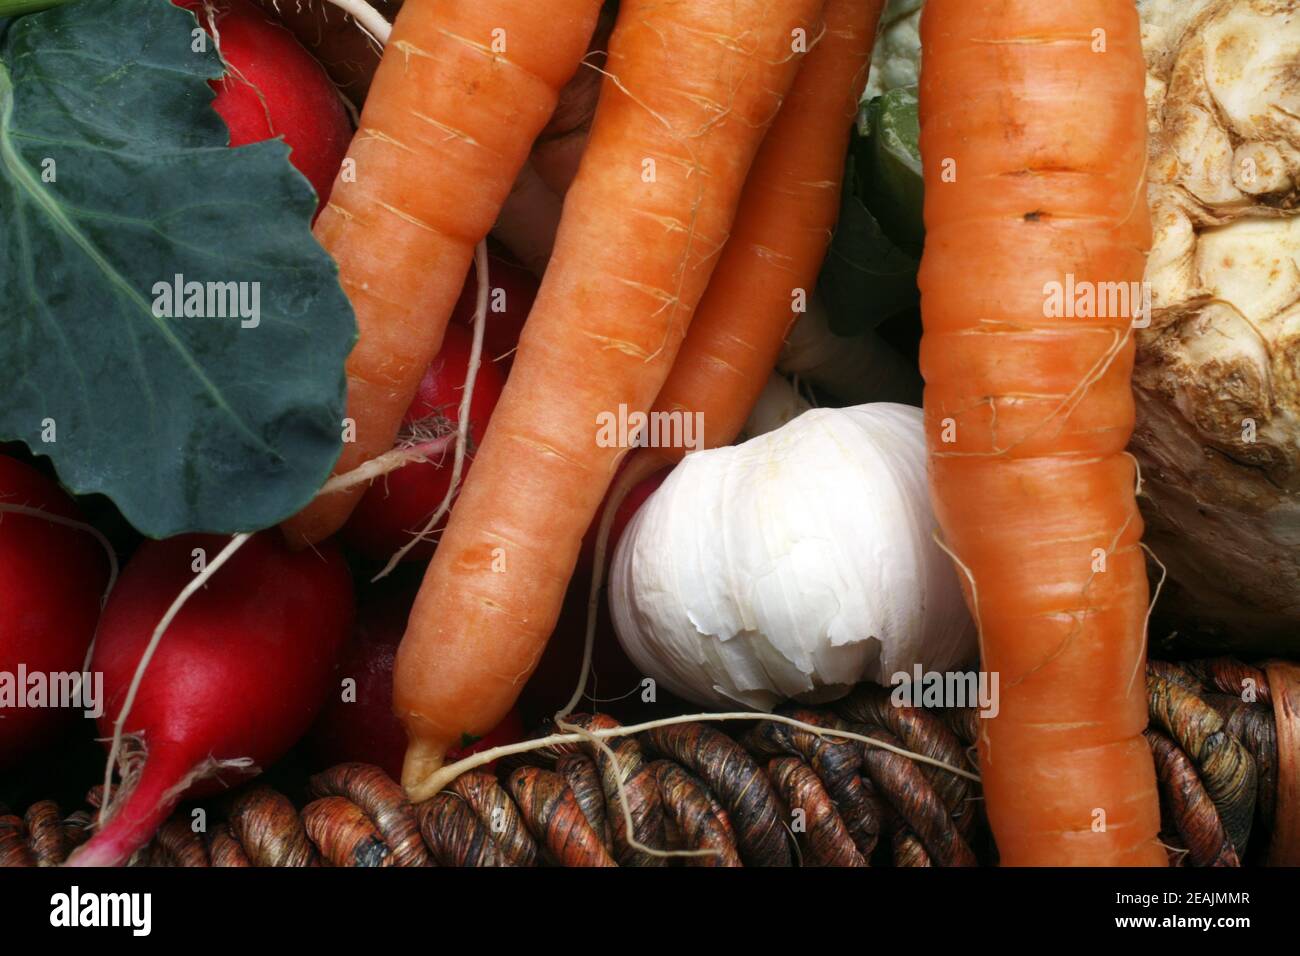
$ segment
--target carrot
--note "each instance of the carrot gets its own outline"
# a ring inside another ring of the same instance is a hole
[[[393,26],[345,163],[314,233],[339,264],[341,282],[356,312],[360,337],[347,363],[348,405],[344,448],[334,474],[345,473],[390,449],[422,375],[437,352],[477,244],[489,231],[535,139],[555,109],[560,90],[576,71],[599,14],[601,0],[549,0],[545,3],[522,3],[517,0],[406,0]],[[317,498],[283,527],[293,543],[316,543],[343,525],[365,487],[360,485]]]
[[[924,63],[920,97],[927,239],[920,273],[924,335],[921,354],[932,495],[944,542],[964,578],[967,600],[981,631],[983,668],[1001,675],[1000,714],[982,723],[979,750],[988,814],[1003,863],[1014,865],[1164,865],[1165,855],[1157,840],[1159,811],[1152,757],[1141,733],[1147,721],[1144,668],[1148,589],[1135,496],[1136,467],[1124,450],[1135,422],[1130,376],[1134,355],[1131,308],[1100,318],[1051,306],[1053,282],[1105,290],[1103,283],[1140,283],[1151,235],[1145,198],[1144,70],[1137,13],[1128,0],[930,0],[922,24]]]
[[[686,4],[624,0],[611,38],[606,80],[579,173],[567,194],[554,254],[524,331],[509,381],[415,603],[399,653],[395,677],[395,706],[411,736],[402,781],[414,801],[428,798],[447,781],[440,772],[446,751],[465,735],[482,735],[507,712],[539,659],[555,623],[583,536],[626,449],[600,442],[600,415],[647,410],[662,385],[726,239],[754,153],[800,63],[793,39],[818,35],[822,0],[699,0]]]
[[[847,148],[884,0],[827,0],[823,33],[805,58],[778,115],[757,156],[745,186],[733,230],[671,372],[654,404],[656,412],[702,412],[704,448],[728,444],[737,437],[777,361],[786,333],[808,304],[837,219]],[[644,449],[667,465],[679,461],[688,449],[680,446]]]
[[[740,432],[770,377],[789,329],[807,307],[838,216],[847,147],[884,0],[826,0],[823,32],[804,60],[748,175],[733,229],[666,382],[655,401],[654,413],[698,416],[703,425],[698,447],[711,448],[731,443]],[[684,444],[643,447],[621,469],[607,497],[595,537],[584,655],[578,685],[569,707],[577,707],[587,683],[593,649],[598,608],[614,521],[627,495],[653,474],[678,463],[688,450]]]

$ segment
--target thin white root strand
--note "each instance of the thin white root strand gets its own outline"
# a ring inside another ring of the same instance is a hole
[[[143,739],[138,734],[122,734],[120,740],[120,751],[116,757],[120,782],[116,797],[109,793],[107,788],[102,795],[97,820],[92,822],[92,826],[102,829],[104,825],[117,811],[117,804],[127,798],[136,785],[143,770],[147,752]],[[99,738],[97,742],[104,742],[104,738]]]
[[[45,521],[84,532],[90,535],[99,543],[107,557],[109,564],[109,578],[100,602],[103,608],[116,582],[119,572],[118,560],[114,549],[104,534],[90,524],[45,511],[41,509],[22,505],[0,503],[0,513],[8,512]]]
[[[109,564],[109,574],[107,583],[100,599],[100,608],[105,607],[118,577],[120,569],[116,553],[106,536],[92,525],[42,510],[22,505],[6,504],[0,503],[0,513],[7,512],[38,519],[84,532],[92,536],[103,549]],[[84,674],[88,673],[95,646],[95,641],[93,635],[84,655],[81,671],[77,676],[77,692],[80,693],[80,684]]]
[[[1168,575],[1167,567],[1146,543],[1139,539],[1139,546],[1161,568],[1161,576],[1151,597],[1144,620],[1142,650],[1128,684],[1127,691],[1131,692],[1135,680],[1143,668],[1149,645],[1149,627],[1151,618]],[[1142,498],[1143,480],[1140,460],[1130,452],[1123,452],[1133,461],[1135,472],[1135,500]]]
[[[624,700],[638,693],[644,691],[640,684],[636,684],[629,690],[625,693],[611,697],[597,697],[590,694],[586,695],[587,699],[594,704],[603,704],[612,703]]]
[[[351,471],[331,477],[316,493],[315,497],[336,493],[381,477],[412,463],[430,461],[431,456],[445,452],[451,445],[455,435],[448,435],[405,447],[395,448],[384,454],[364,463]]]
[[[391,34],[392,26],[377,10],[364,0],[327,0],[354,18],[364,31],[372,37],[378,44],[385,45],[388,41]]]
[[[1168,576],[1167,567],[1146,543],[1139,541],[1139,546],[1159,567],[1161,571],[1161,576],[1152,594],[1144,620],[1142,650],[1128,684],[1127,690],[1131,692],[1134,683],[1138,675],[1143,670],[1142,666],[1146,660],[1149,641],[1149,630],[1150,620]]]
[[[980,779],[978,775],[930,757],[900,748],[861,734],[818,726],[781,715],[749,712],[726,712],[681,715],[627,726],[589,730],[556,718],[556,724],[567,732],[494,748],[473,755],[439,770],[434,779],[436,789],[440,790],[464,773],[498,759],[559,744],[591,741],[610,760],[624,824],[627,843],[631,848],[654,857],[696,857],[716,854],[716,850],[664,850],[648,846],[635,839],[634,826],[622,772],[617,756],[604,739],[629,736],[660,727],[698,721],[769,720],[793,726],[818,735],[850,739],[937,767],[978,783]]]
[[[707,849],[667,851],[645,845],[635,838],[634,825],[624,782],[624,775],[616,753],[604,741],[588,730],[570,722],[566,719],[580,703],[590,677],[601,592],[604,581],[605,560],[614,520],[621,505],[638,481],[637,463],[629,462],[627,468],[614,485],[602,510],[594,549],[592,575],[588,598],[583,655],[578,681],[569,701],[554,717],[557,729],[576,734],[595,745],[610,762],[624,822],[626,840],[629,846],[642,853],[659,858],[716,855],[717,851]]]
[[[1142,474],[1141,464],[1137,457],[1132,452],[1125,450],[1122,454],[1133,462],[1136,476],[1134,493],[1135,497],[1140,499],[1143,495],[1143,490],[1144,482]]]
[[[111,801],[112,785],[112,773],[121,749],[125,725],[143,680],[145,672],[166,630],[190,598],[252,537],[252,533],[241,533],[233,536],[223,549],[186,585],[164,614],[155,628],[133,675],[124,703],[114,724],[114,732],[106,765],[103,784],[103,795],[99,818],[101,825],[107,820],[106,811]]]
[[[243,776],[253,775],[261,771],[251,757],[243,757],[224,759],[209,757],[191,769],[183,778],[166,790],[162,796],[163,802],[181,796],[195,783],[213,777],[220,778],[221,772],[227,770],[237,770]]]
[[[591,671],[601,591],[604,581],[605,557],[614,519],[626,495],[626,490],[620,482],[607,501],[602,511],[594,549],[592,573],[588,599],[584,635],[583,655],[577,684],[570,698],[563,708],[554,715],[557,726],[563,724],[563,719],[573,712],[581,702]]]
[[[635,836],[634,825],[621,766],[617,756],[611,747],[591,731],[558,718],[556,722],[558,728],[566,730],[580,738],[590,740],[611,763],[613,777],[625,828],[625,839],[630,847],[640,852],[657,858],[692,857],[719,855],[719,851],[706,848],[694,850],[665,850],[649,846],[638,841]]]
[[[941,536],[940,532],[937,528],[932,531],[932,539],[939,548],[945,552],[964,575],[971,589],[972,599],[972,615],[977,631],[977,641],[981,661],[987,660],[984,647],[982,623],[981,619],[978,586],[972,570],[946,543]]]
[[[610,762],[625,830],[625,838],[629,846],[642,853],[657,857],[708,855],[715,852],[707,849],[699,850],[665,851],[645,845],[636,839],[634,824],[629,806],[622,768],[617,755],[609,745],[585,728],[570,722],[566,719],[580,703],[590,675],[600,595],[603,579],[604,557],[614,518],[622,499],[622,495],[614,494],[606,503],[601,516],[594,553],[592,576],[588,599],[583,656],[578,680],[572,696],[563,708],[555,714],[554,719],[557,728],[591,742]]]
[[[442,501],[421,530],[391,556],[384,568],[372,578],[372,583],[389,575],[415,546],[428,538],[449,510],[460,485],[469,438],[470,412],[477,373],[481,365],[484,333],[489,295],[489,270],[486,240],[481,240],[476,248],[475,261],[478,283],[471,350],[458,414],[454,456],[450,481]]]
[[[947,771],[977,783],[981,781],[979,775],[925,755],[913,752],[855,732],[819,726],[779,714],[747,711],[676,715],[632,725],[554,734],[531,740],[500,746],[476,753],[439,769],[431,778],[436,790],[440,790],[464,773],[502,758],[566,743],[579,743],[587,739],[601,740],[630,736],[662,727],[695,722],[749,721],[754,722],[771,721],[795,727],[822,737],[850,739]]]

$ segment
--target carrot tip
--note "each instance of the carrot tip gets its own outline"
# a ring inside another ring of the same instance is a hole
[[[408,745],[403,764],[402,775],[402,784],[410,801],[414,804],[429,799],[450,782],[451,776],[439,772],[443,769],[446,747],[428,740],[413,737]]]

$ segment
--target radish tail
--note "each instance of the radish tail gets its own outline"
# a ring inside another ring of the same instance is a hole
[[[180,754],[153,753],[147,756],[138,780],[129,792],[119,797],[121,804],[100,831],[70,856],[65,865],[83,867],[123,866],[135,851],[147,844],[175,807],[197,769],[191,760]]]

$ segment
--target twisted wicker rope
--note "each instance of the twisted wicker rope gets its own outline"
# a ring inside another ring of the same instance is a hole
[[[418,808],[407,803],[399,786],[375,766],[342,764],[310,779],[311,802],[299,811],[287,797],[261,784],[241,789],[225,802],[225,817],[205,833],[195,833],[185,813],[175,815],[131,862],[138,866],[663,866],[671,860],[637,848],[707,851],[671,861],[706,866],[971,865],[993,859],[977,786],[953,773],[853,741],[759,719],[736,738],[707,723],[664,726],[635,737],[609,739],[618,767],[595,748],[576,744],[551,747],[500,763],[495,772],[472,771]],[[1152,726],[1147,732],[1161,784],[1163,833],[1174,864],[1237,865],[1266,846],[1280,815],[1291,820],[1296,807],[1279,808],[1277,794],[1288,792],[1279,774],[1278,729],[1269,677],[1259,669],[1225,658],[1178,665],[1154,661],[1147,674]],[[973,709],[938,712],[892,705],[884,688],[864,684],[829,709],[788,708],[782,712],[813,725],[850,730],[956,766],[973,766],[978,717]],[[64,818],[53,801],[40,801],[21,817],[0,814],[0,865],[57,865],[88,836],[93,817],[85,809]],[[621,773],[636,842],[629,841],[614,773]],[[598,715],[575,718],[589,729],[617,726],[611,717]]]

